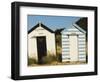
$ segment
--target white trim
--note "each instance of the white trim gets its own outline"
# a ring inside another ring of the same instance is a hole
[[[74,24],[72,25],[79,29],[84,33],[86,33],[86,31],[84,30],[76,24]]]

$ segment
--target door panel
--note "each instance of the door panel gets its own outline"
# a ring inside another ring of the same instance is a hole
[[[42,60],[44,56],[48,55],[47,54],[46,43],[46,37],[44,36],[42,37],[37,37],[37,46],[38,58],[38,63],[41,64],[43,63],[43,60]]]
[[[70,49],[70,57],[71,61],[78,61],[78,40],[77,36],[69,36],[70,44],[69,43]]]

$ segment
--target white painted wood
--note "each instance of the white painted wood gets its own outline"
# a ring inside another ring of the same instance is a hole
[[[86,52],[79,52],[79,54],[86,54]]]
[[[83,48],[82,49],[80,48],[79,47],[79,51],[83,51],[81,50],[85,51],[87,49]]]
[[[83,58],[87,57],[84,55],[79,55],[79,58],[83,57]]]
[[[62,54],[69,54],[69,50],[68,52],[66,51],[67,52],[62,52]]]
[[[38,27],[30,33],[28,35],[28,56],[36,59],[38,58],[37,55],[38,57],[37,48],[37,44],[36,37],[38,37],[45,36],[46,38],[46,44],[47,50],[47,54],[56,55],[56,51],[55,38],[55,34],[50,32],[42,27],[40,26]]]
[[[77,36],[71,36],[69,37],[70,41],[70,55],[71,61],[78,61],[78,41],[76,40],[78,40]]]
[[[83,35],[79,35],[78,37],[85,37],[84,33]]]

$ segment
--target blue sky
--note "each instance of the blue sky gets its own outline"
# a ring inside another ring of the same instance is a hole
[[[27,19],[28,23],[28,30],[29,30],[33,27],[39,22],[43,23],[45,25],[51,29],[54,30],[60,28],[69,28],[72,24],[73,23],[74,23],[82,17],[67,16],[54,16],[40,15],[28,15]]]

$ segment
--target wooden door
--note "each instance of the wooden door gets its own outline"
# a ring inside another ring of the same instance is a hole
[[[70,38],[69,39],[70,43],[69,42],[70,50],[70,60],[73,61],[78,61],[78,39],[77,35],[72,35],[68,37]]]
[[[46,37],[44,36],[40,37],[37,37],[37,46],[38,58],[38,63],[41,64],[43,63],[43,57],[47,55],[46,42]]]

